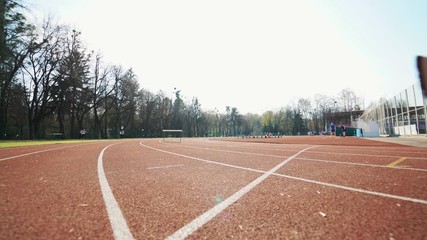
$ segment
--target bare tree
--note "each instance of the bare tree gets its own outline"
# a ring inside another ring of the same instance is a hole
[[[318,114],[315,116],[319,116],[320,124],[325,126],[323,127],[326,128],[328,124],[327,121],[332,119],[327,119],[327,114],[329,114],[336,109],[335,107],[337,103],[337,102],[334,98],[328,97],[330,96],[320,94],[316,94],[314,97],[314,101],[315,109],[314,111]]]
[[[183,127],[183,118],[185,106],[185,104],[182,98],[180,89],[175,92],[175,99],[173,105],[172,114],[172,118],[171,127],[175,129],[182,129]]]
[[[142,119],[142,123],[144,131],[144,135],[149,136],[153,136],[156,132],[156,130],[153,123],[153,119],[155,119],[155,115],[156,105],[157,100],[155,95],[149,91],[145,90],[141,90],[140,95],[141,100],[140,103],[141,104],[140,109],[140,116]]]
[[[191,136],[199,136],[199,133],[200,121],[202,117],[202,111],[201,106],[197,98],[193,98],[192,101],[187,108],[187,123],[186,123],[188,131],[188,135]]]
[[[122,131],[126,129],[126,136],[130,137],[134,137],[138,134],[138,130],[139,126],[136,122],[137,117],[136,113],[137,109],[138,101],[139,85],[137,77],[131,69],[128,69],[120,79],[120,86],[119,84],[120,91],[120,95],[119,99],[120,103],[120,122],[123,127]]]
[[[355,92],[352,90],[348,88],[341,90],[339,94],[338,93],[339,99],[339,105],[342,111],[349,112],[355,110],[356,103],[358,102],[358,99]]]
[[[353,120],[353,116],[352,112],[356,110],[360,110],[361,102],[361,97],[360,99],[352,89],[346,88],[347,89],[343,89],[339,94],[340,105],[343,112],[350,112],[350,118],[352,122]]]
[[[64,121],[65,115],[68,115],[69,121],[69,136],[76,138],[78,131],[76,128],[76,122],[78,129],[84,129],[83,122],[86,115],[91,109],[91,101],[92,95],[89,83],[89,64],[91,55],[86,53],[86,51],[80,38],[81,33],[75,30],[66,32],[66,41],[63,47],[65,54],[60,63],[58,71],[58,84],[56,98],[57,104],[58,120],[60,124],[60,131],[64,134]]]
[[[10,103],[10,98],[11,88],[16,79],[16,75],[21,69],[26,58],[31,51],[38,46],[35,40],[34,26],[27,23],[25,16],[22,12],[25,8],[18,0],[1,0],[0,3],[0,139],[6,138],[6,132],[8,116],[8,111]]]
[[[300,111],[302,119],[303,119],[304,125],[305,130],[308,130],[308,118],[311,111],[311,103],[309,99],[302,98],[298,100],[298,104],[297,106],[299,111]]]
[[[108,109],[111,105],[106,104],[107,99],[111,96],[113,89],[111,82],[112,82],[111,73],[111,68],[108,66],[102,66],[102,58],[100,53],[98,53],[95,58],[92,80],[90,84],[91,85],[92,101],[92,105],[94,118],[93,120],[94,138],[101,138],[102,128],[102,121],[106,116]]]
[[[42,44],[35,48],[29,53],[27,62],[24,66],[25,71],[30,80],[24,81],[27,92],[27,104],[28,108],[29,134],[30,138],[33,139],[41,137],[40,126],[41,123],[44,118],[53,112],[54,108],[52,91],[54,86],[57,84],[57,78],[55,78],[54,74],[63,56],[64,30],[64,26],[56,25],[50,19],[46,19],[43,24],[41,36],[43,40]]]
[[[157,113],[157,117],[159,124],[159,131],[163,129],[167,129],[171,127],[172,108],[173,106],[172,99],[168,97],[161,91],[157,94],[157,109],[158,109]]]

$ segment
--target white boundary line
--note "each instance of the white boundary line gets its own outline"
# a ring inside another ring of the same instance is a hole
[[[348,162],[344,162],[337,160],[333,160],[315,159],[309,158],[297,157],[297,159],[308,161],[322,162],[336,164],[341,164],[359,166],[363,166],[377,168],[383,168],[397,170],[403,170],[422,171],[427,172],[427,169],[412,168],[406,167],[401,167],[397,166],[395,167],[391,167],[384,165],[369,164],[361,163]],[[259,156],[270,157],[279,158],[283,158],[283,156],[274,155],[268,154],[264,154],[245,152],[228,150],[224,150],[206,147],[205,148],[201,147],[195,147],[187,145],[181,145],[184,147],[203,150],[217,151],[222,152],[241,154],[248,155]],[[411,157],[409,157],[409,159],[414,159]],[[306,151],[309,152],[311,151]],[[419,160],[421,159],[416,159]]]
[[[324,182],[313,180],[297,177],[286,175],[274,173],[272,175],[283,177],[296,180],[317,184],[319,185],[332,187],[351,191],[356,192],[374,195],[377,196],[390,198],[400,200],[412,202],[416,203],[425,204],[427,205],[427,200],[413,198],[401,196],[390,194],[372,191],[366,190],[350,187]]]
[[[198,229],[215,217],[225,209],[238,200],[262,182],[280,168],[294,158],[303,152],[313,147],[313,146],[304,149],[300,151],[292,156],[288,158],[276,166],[253,181],[235,193],[231,196],[215,206],[192,221],[165,239],[184,239]],[[148,147],[148,146],[141,144],[143,146]]]
[[[326,147],[322,145],[314,145],[317,146],[317,147],[315,151],[308,151],[311,153],[328,154],[337,155],[341,155],[362,156],[374,157],[385,158],[407,157],[412,159],[427,160],[427,157],[423,157],[409,156],[405,155],[405,153],[411,154],[415,152],[399,152],[395,151],[395,152],[400,154],[398,155],[386,155],[366,154],[350,153],[334,152],[320,151]],[[294,151],[297,149],[285,149],[275,148],[271,149],[263,148],[257,148],[255,149],[263,150],[284,151],[288,152],[290,151]],[[237,148],[249,148],[253,150],[256,148],[250,147],[245,147],[237,146]],[[187,145],[183,145],[181,146],[195,148],[195,147]],[[422,152],[416,152],[414,153],[418,153],[422,154]],[[214,150],[215,149],[207,147],[210,149]],[[217,145],[215,146],[219,146],[221,145]],[[228,150],[224,150],[222,151],[226,151]],[[380,150],[382,150],[386,150],[382,149]]]
[[[265,171],[248,168],[235,165],[218,162],[208,160],[190,156],[172,152],[167,151],[152,147],[146,145],[141,142],[140,145],[147,148],[157,151],[173,155],[177,156],[191,159],[207,163],[209,163],[223,166],[245,170],[252,171],[260,173],[265,173]]]
[[[0,161],[2,161],[16,158],[32,155],[45,152],[57,150],[62,149],[69,148],[77,146],[75,145],[71,146],[68,146],[56,148],[42,150],[34,152],[27,153],[19,155],[3,158],[0,159]]]
[[[131,233],[129,228],[124,217],[114,196],[106,178],[103,166],[103,157],[105,150],[114,145],[118,144],[120,143],[115,143],[109,145],[102,150],[99,155],[98,160],[98,176],[102,194],[107,211],[108,215],[115,239],[133,239],[132,233]]]
[[[4,158],[0,158],[0,162],[6,160],[22,157],[36,154],[46,152],[63,149],[75,147],[82,146],[80,143],[76,143],[75,145],[53,148],[37,151],[14,156]],[[88,142],[90,143],[85,143],[85,145],[98,143],[100,142]],[[28,148],[33,147],[35,146],[30,146],[26,147],[21,147],[24,148]],[[12,150],[12,148],[7,148],[7,150]],[[46,145],[37,145],[40,146],[48,146]]]
[[[287,178],[316,184],[326,186],[338,188],[356,192],[364,193],[373,195],[378,196],[401,200],[408,201],[416,203],[427,204],[427,200],[413,198],[395,195],[378,192],[366,190],[335,184],[324,182],[313,180],[297,177],[286,175],[275,173],[270,174],[273,175]],[[172,152],[167,151],[148,146],[140,143],[142,146],[161,152],[167,153],[173,155],[179,156],[204,162],[209,163],[240,169],[255,172],[262,173],[266,173],[266,171],[249,168],[228,164],[207,160],[189,156]]]
[[[322,149],[348,149],[355,150],[372,151],[376,152],[378,150],[386,150],[391,152],[418,153],[425,153],[424,149],[419,147],[415,147],[406,145],[401,145],[402,147],[415,148],[413,149],[406,149],[406,151],[397,150],[393,150],[393,147],[388,146],[376,146],[364,145],[366,146],[360,145],[326,145],[321,144],[323,145],[317,145]],[[237,143],[257,144],[262,145],[262,144],[266,144],[268,142],[261,143],[263,142],[240,141],[222,141],[213,139],[209,140],[216,143],[222,142]],[[288,146],[286,147],[295,146],[306,146],[309,144],[304,144],[298,143],[300,144],[284,143],[279,143],[277,144],[271,144],[269,145],[278,146]],[[276,148],[271,148],[275,150],[280,150],[280,147]],[[247,146],[249,145],[244,145]]]
[[[392,158],[401,157],[405,156],[412,159],[427,160],[427,158],[425,157],[420,157],[406,156],[405,154],[393,155],[385,155],[367,154],[347,153],[331,152],[318,151],[314,151],[310,153],[314,153],[328,154],[335,155],[344,155],[361,156],[377,157],[382,158]]]
[[[420,171],[427,172],[427,169],[423,169],[407,167],[400,167],[398,166],[392,167],[385,165],[379,165],[371,164],[359,163],[347,162],[337,161],[318,159],[304,158],[298,157],[297,159],[305,161],[326,162],[324,163],[341,164],[358,166],[363,166],[377,168],[381,168],[399,170],[403,170]]]

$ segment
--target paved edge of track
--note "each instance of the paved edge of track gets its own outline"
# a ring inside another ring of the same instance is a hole
[[[109,185],[104,171],[103,164],[103,157],[105,150],[114,145],[119,144],[120,143],[115,143],[109,145],[102,150],[99,155],[98,160],[98,176],[102,194],[107,211],[108,215],[115,239],[134,239],[132,234],[123,215],[115,198]]]

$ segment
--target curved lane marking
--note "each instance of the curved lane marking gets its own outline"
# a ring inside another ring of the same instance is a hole
[[[106,207],[108,215],[115,239],[134,239],[132,235],[124,217],[114,196],[106,178],[103,166],[103,157],[105,150],[114,145],[119,144],[118,142],[113,144],[109,145],[102,150],[98,158],[98,176],[102,194]]]
[[[309,149],[314,148],[314,146],[312,146],[304,149],[289,157],[285,160],[271,169],[267,172],[263,171],[263,175],[260,176],[244,187],[242,188],[231,196],[207,211],[165,239],[184,239],[190,235],[201,227],[215,217],[232,204],[237,201],[246,194],[270,176],[276,171],[282,167],[287,163],[296,157],[300,154]],[[142,146],[175,155],[184,156],[186,155],[183,155],[165,151],[158,149],[152,148],[140,143]],[[206,162],[212,162],[207,160],[206,160]]]
[[[40,153],[52,151],[57,150],[69,148],[73,147],[82,146],[78,144],[76,144],[76,145],[60,147],[48,149],[32,152],[19,155],[4,158],[0,158],[0,161],[2,161],[17,158],[32,155]],[[98,142],[91,142],[93,143],[88,143],[84,145],[96,143]]]
[[[16,158],[32,155],[40,153],[52,151],[57,150],[68,148],[74,147],[77,145],[72,145],[74,146],[68,146],[55,148],[42,150],[34,152],[27,153],[19,155],[3,158],[0,159],[0,161],[2,161]]]

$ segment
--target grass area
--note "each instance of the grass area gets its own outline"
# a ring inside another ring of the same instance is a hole
[[[20,147],[25,146],[43,145],[52,144],[59,144],[76,143],[87,142],[100,141],[98,140],[7,140],[3,141],[0,141],[0,148]]]

